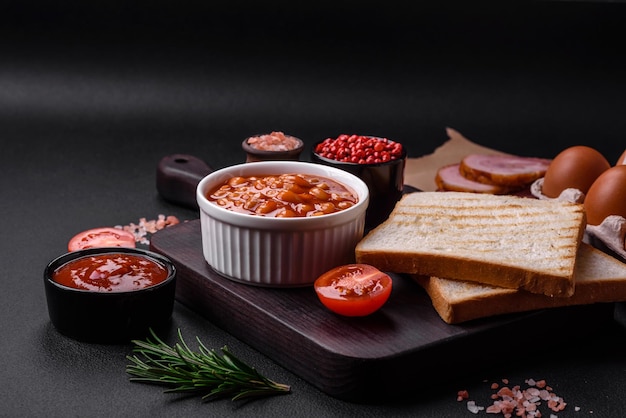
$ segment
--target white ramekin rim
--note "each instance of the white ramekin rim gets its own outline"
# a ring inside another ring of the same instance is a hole
[[[196,189],[196,197],[199,208],[208,215],[223,222],[250,228],[265,229],[304,229],[326,227],[347,222],[366,210],[369,203],[369,191],[367,185],[358,177],[346,171],[337,168],[314,163],[298,161],[263,161],[265,162],[244,163],[223,168],[210,173],[201,180]],[[354,206],[335,213],[314,217],[280,218],[257,216],[235,212],[220,207],[210,202],[205,196],[206,191],[224,182],[234,176],[283,174],[285,173],[311,174],[327,177],[340,182],[354,191],[357,195],[358,201]]]

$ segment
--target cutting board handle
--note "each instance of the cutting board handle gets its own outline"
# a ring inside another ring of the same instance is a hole
[[[163,157],[158,164],[156,176],[156,184],[158,193],[166,200],[189,208],[198,209],[196,197],[196,188],[201,179],[213,171],[211,167],[202,160],[194,156],[183,154],[174,154]]]

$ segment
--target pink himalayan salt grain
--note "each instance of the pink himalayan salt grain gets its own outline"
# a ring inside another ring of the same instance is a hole
[[[462,390],[457,392],[457,401],[461,401],[469,398],[469,394],[467,390]]]
[[[268,134],[247,138],[247,144],[256,149],[266,151],[287,151],[295,149],[300,145],[300,141],[292,136],[286,135],[282,132],[276,131]]]
[[[529,386],[524,390],[518,385],[514,386],[510,388],[506,386],[499,388],[499,383],[491,383],[491,389],[494,390],[498,389],[496,393],[492,394],[493,403],[485,409],[484,407],[477,405],[475,401],[468,400],[467,407],[470,412],[477,414],[482,410],[489,414],[501,414],[506,418],[520,417],[523,418],[541,418],[542,414],[539,408],[543,401],[552,412],[563,411],[567,404],[562,398],[552,392],[552,388],[549,387],[544,380],[535,381],[534,379],[528,379],[524,382]],[[465,390],[457,392],[457,401],[469,399],[469,393]],[[508,384],[508,379],[502,379],[503,384]],[[556,418],[557,416],[551,413],[550,418]],[[574,409],[579,412],[579,406]]]
[[[468,401],[467,404],[467,409],[471,412],[475,414],[477,414],[481,411],[485,409],[484,407],[476,405],[475,401]]]
[[[119,225],[115,227],[132,233],[135,237],[136,242],[147,245],[150,243],[148,236],[166,227],[178,224],[180,222],[177,217],[171,215],[166,217],[165,215],[159,214],[156,220],[148,220],[144,217],[140,218],[138,224],[133,223],[123,226]]]

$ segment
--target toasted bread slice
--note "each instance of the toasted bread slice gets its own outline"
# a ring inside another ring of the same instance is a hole
[[[578,259],[575,270],[576,290],[573,296],[566,298],[557,298],[534,294],[521,290],[506,289],[469,282],[422,276],[415,276],[415,280],[424,287],[431,299],[434,308],[445,322],[451,324],[461,323],[475,319],[510,313],[523,312],[540,309],[597,303],[626,301],[626,264],[583,242],[578,251]]]
[[[459,279],[554,296],[571,296],[574,291],[574,271],[576,256],[584,231],[585,217],[582,205],[554,200],[542,200],[513,196],[501,196],[460,192],[417,192],[403,196],[387,220],[371,231],[356,245],[355,254],[357,262],[371,264],[385,271]]]

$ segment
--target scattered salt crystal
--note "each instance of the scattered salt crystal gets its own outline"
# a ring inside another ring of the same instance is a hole
[[[499,403],[497,402],[496,402],[488,407],[487,406],[486,412],[490,414],[499,413],[502,411],[502,410]]]
[[[457,392],[457,401],[461,401],[469,398],[469,394],[467,390],[461,390]]]
[[[526,390],[527,397],[536,397],[538,396],[540,392],[538,389],[532,387]]]
[[[506,386],[499,388],[498,383],[492,383],[490,387],[493,390],[499,389],[490,396],[494,402],[485,409],[487,414],[500,414],[506,418],[511,418],[514,416],[529,418],[541,418],[542,414],[539,408],[542,404],[542,400],[547,401],[545,406],[553,412],[557,412],[565,410],[567,404],[563,399],[552,392],[552,388],[548,386],[544,380],[526,379],[527,387],[522,389],[520,385],[516,385],[511,388]],[[470,412],[477,414],[485,408],[477,405],[475,401],[469,400],[467,403],[467,407]],[[463,392],[469,397],[466,391],[459,391],[457,399],[461,401]],[[550,418],[557,418],[557,415],[551,413]],[[502,379],[503,383],[508,384],[508,379]],[[575,407],[575,411],[580,411],[580,407]]]
[[[132,223],[124,226],[118,225],[114,227],[130,232],[134,235],[136,243],[148,245],[150,244],[148,234],[152,234],[166,227],[177,224],[180,222],[176,217],[171,215],[166,217],[165,215],[159,214],[156,220],[152,220],[148,221],[145,217],[140,218],[138,224]]]
[[[467,404],[467,409],[474,414],[478,414],[481,411],[485,409],[484,407],[476,405],[475,401],[468,401]]]
[[[527,412],[532,411],[537,411],[538,407],[538,404],[536,403],[528,403],[528,405],[525,405],[525,409]]]

